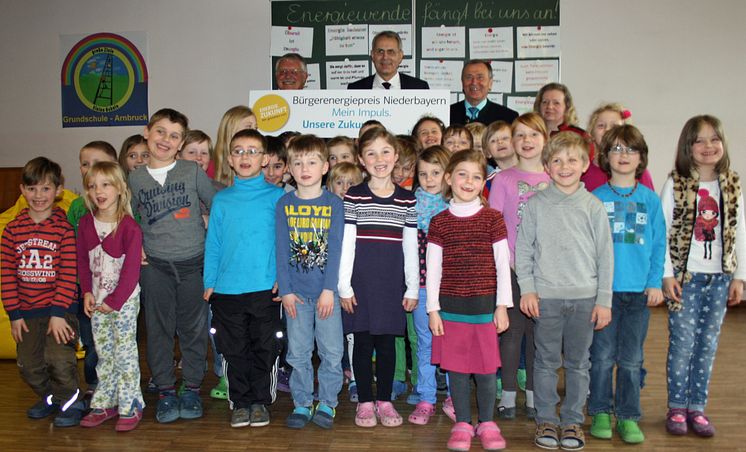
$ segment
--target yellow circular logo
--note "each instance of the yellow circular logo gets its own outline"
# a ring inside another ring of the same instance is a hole
[[[288,121],[290,112],[288,102],[282,97],[275,94],[268,94],[258,99],[253,105],[252,110],[257,118],[257,125],[258,129],[267,132],[273,132],[282,128]]]

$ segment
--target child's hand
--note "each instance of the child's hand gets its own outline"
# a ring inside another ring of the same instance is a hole
[[[411,312],[417,307],[418,301],[417,299],[408,298],[404,298],[402,302],[403,307],[406,312]]]
[[[91,292],[84,293],[84,311],[86,315],[90,318],[96,310],[96,303],[95,298]]]
[[[433,311],[428,313],[429,319],[429,326],[433,336],[442,336],[444,333],[443,323],[438,311]]]
[[[323,320],[328,318],[332,314],[334,307],[334,292],[325,288],[322,292],[317,302],[317,310],[319,318]]]
[[[11,321],[11,334],[15,342],[19,343],[23,341],[22,334],[24,332],[28,333],[29,331],[24,319],[22,318],[20,319]]]
[[[663,280],[663,292],[666,298],[673,300],[680,303],[681,299],[682,288],[680,284],[675,277],[664,277]]]
[[[664,302],[664,298],[662,290],[657,288],[646,288],[645,292],[647,296],[647,306],[652,307],[660,305]]]
[[[537,293],[533,292],[521,296],[520,303],[520,310],[526,315],[531,318],[538,318],[540,315],[539,302],[539,298]]]
[[[595,323],[594,330],[601,330],[609,324],[611,320],[611,308],[595,305],[592,311],[591,318],[591,322]]]
[[[733,279],[730,284],[729,289],[727,306],[733,306],[737,305],[741,302],[743,293],[744,285],[744,281],[737,279]]]
[[[505,331],[509,328],[509,320],[507,312],[507,306],[501,305],[496,308],[493,318],[493,321],[496,327],[497,333],[499,334]]]
[[[145,253],[144,248],[142,248],[141,255],[141,265],[148,265],[147,257]]]
[[[291,293],[281,297],[283,307],[285,311],[290,318],[295,319],[297,314],[295,304],[298,303],[303,304],[303,301],[293,293]]]
[[[52,334],[58,344],[66,344],[75,337],[75,332],[73,328],[69,326],[65,319],[60,317],[50,316],[48,326],[47,335]]]
[[[281,302],[283,298],[278,295],[279,287],[277,282],[275,282],[272,289],[272,293],[274,296],[272,299],[272,301],[277,302]]]
[[[115,311],[114,310],[114,309],[109,306],[105,303],[103,303],[99,306],[98,306],[96,310],[101,313],[104,314],[108,314]]]
[[[203,297],[204,301],[209,302],[210,298],[214,291],[214,288],[206,288],[203,294]]]
[[[342,307],[347,313],[352,314],[354,313],[354,308],[357,304],[355,296],[353,295],[352,297],[346,298],[342,297],[340,298],[340,302]]]

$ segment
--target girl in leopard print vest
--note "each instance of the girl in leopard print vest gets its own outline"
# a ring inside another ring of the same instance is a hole
[[[721,122],[713,116],[703,115],[689,119],[680,134],[675,167],[662,189],[661,200],[668,231],[668,251],[665,265],[663,286],[669,309],[669,346],[667,362],[668,398],[667,432],[676,435],[684,435],[689,428],[697,435],[705,437],[714,435],[716,429],[704,414],[712,366],[717,348],[720,330],[727,307],[740,303],[743,290],[743,281],[746,277],[746,261],[746,225],[744,221],[743,198],[738,174],[730,169],[727,148]]]

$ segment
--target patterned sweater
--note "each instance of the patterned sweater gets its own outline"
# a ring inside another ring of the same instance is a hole
[[[27,209],[21,212],[18,217],[9,223],[2,234],[2,274],[1,279],[3,305],[11,321],[26,318],[51,316],[63,317],[66,312],[73,312],[77,309],[76,296],[76,259],[75,234],[62,209],[55,207],[50,217],[38,224],[29,216]]]

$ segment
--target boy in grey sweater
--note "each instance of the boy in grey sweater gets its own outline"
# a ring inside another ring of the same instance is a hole
[[[521,290],[520,310],[535,320],[535,342],[536,350],[534,378],[537,431],[535,437],[536,446],[552,449],[579,450],[586,444],[582,427],[584,419],[583,409],[589,387],[589,351],[595,330],[604,328],[611,319],[613,268],[613,249],[608,219],[603,204],[585,189],[579,178],[589,167],[588,144],[579,134],[564,131],[551,138],[543,151],[542,160],[554,184],[530,199],[525,208],[515,247],[515,268]],[[566,395],[558,417],[555,410],[560,398],[557,391],[558,370],[564,359]]]

